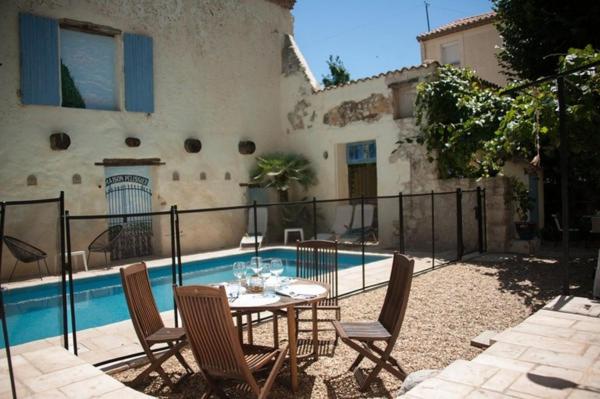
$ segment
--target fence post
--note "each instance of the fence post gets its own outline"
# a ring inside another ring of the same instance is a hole
[[[12,362],[6,317],[4,307],[2,288],[0,282],[0,313],[6,354],[12,394],[13,399],[17,399],[13,367]],[[0,217],[0,272],[1,270],[2,250],[3,246],[4,228],[6,205],[4,202],[0,202],[0,209],[1,212]]]
[[[313,239],[317,240],[317,233],[318,235],[317,228],[317,202],[316,197],[313,196],[312,204],[313,212]]]
[[[177,283],[176,270],[176,244],[175,221],[175,210],[174,206],[171,206],[170,213],[170,219],[171,241],[171,254],[172,266],[171,264],[172,272],[172,284],[174,287]],[[178,315],[176,302],[174,294],[173,296],[173,305],[174,313],[175,327],[178,327]]]
[[[180,234],[179,219],[179,215],[177,205],[174,206],[175,222],[175,227],[176,247],[178,272],[178,276],[179,286],[183,286],[182,269],[181,253]]]
[[[362,288],[364,291],[365,287],[365,237],[364,214],[364,195],[365,194],[361,195],[361,245],[362,267]]]
[[[404,254],[405,252],[404,231],[404,227],[403,206],[403,195],[401,191],[398,196],[399,216],[399,249],[400,253]]]
[[[484,251],[487,252],[487,218],[486,197],[486,190],[484,187],[482,191],[483,197],[483,204],[482,208],[483,216],[483,224],[484,232],[483,236],[484,246]]]
[[[477,203],[476,214],[478,225],[478,247],[479,253],[483,253],[483,220],[482,215],[483,217],[482,206],[482,191],[480,186],[478,186],[476,191],[477,195]]]
[[[259,250],[258,252],[259,246],[258,241],[257,220],[257,203],[255,199],[253,202],[253,207],[252,212],[253,210],[253,217],[254,238],[255,244],[254,242],[255,252],[255,256],[258,257],[259,255]],[[263,235],[263,241],[265,238]],[[262,233],[264,234],[264,232],[260,232]]]
[[[456,221],[457,233],[456,231],[457,239],[457,260],[462,260],[463,252],[464,252],[463,241],[462,205],[462,191],[459,187],[456,190]]]
[[[67,264],[68,269],[69,285],[69,293],[70,307],[71,323],[73,342],[73,350],[75,355],[78,355],[76,324],[75,304],[74,295],[73,273],[72,264],[71,244],[70,233],[70,224],[69,211],[65,211],[64,215],[64,219],[66,238]]]
[[[433,190],[431,192],[431,235],[432,233],[431,240],[432,262],[432,269],[436,268],[435,267],[435,209],[434,202],[435,194]]]
[[[66,284],[66,267],[65,250],[66,252],[65,243],[65,233],[64,214],[65,210],[64,197],[64,192],[61,190],[59,198],[59,204],[60,236],[60,243],[61,275],[61,288],[62,302],[63,324],[63,337],[65,349],[69,350],[68,333],[67,299]]]

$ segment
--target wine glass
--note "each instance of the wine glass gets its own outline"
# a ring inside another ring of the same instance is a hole
[[[241,289],[242,284],[242,280],[246,275],[247,271],[247,267],[245,262],[238,261],[233,263],[233,273],[236,278],[237,278],[238,282],[238,297],[239,297]]]
[[[263,262],[261,257],[257,257],[255,256],[251,258],[250,263],[250,267],[254,274],[259,275],[263,266]]]
[[[266,293],[266,282],[269,278],[271,275],[271,267],[270,262],[263,262],[262,265],[259,275],[260,279],[261,278],[264,291],[262,291]]]
[[[271,273],[275,275],[278,283],[280,282],[280,276],[284,271],[284,265],[281,259],[277,258],[273,258],[271,262]]]

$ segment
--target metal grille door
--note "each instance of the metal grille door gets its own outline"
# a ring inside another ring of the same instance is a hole
[[[152,255],[153,251],[152,246],[152,220],[151,216],[139,216],[135,217],[128,217],[124,223],[122,219],[110,219],[109,225],[123,224],[123,230],[111,254],[112,260],[124,259]],[[110,214],[125,214],[146,213],[152,211],[152,192],[150,188],[145,185],[136,183],[120,183],[107,185],[106,194]]]

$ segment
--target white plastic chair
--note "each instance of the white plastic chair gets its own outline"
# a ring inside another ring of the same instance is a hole
[[[336,207],[335,213],[335,217],[330,229],[328,233],[318,233],[316,239],[319,240],[333,240],[337,239],[342,235],[349,229],[352,222],[353,206],[351,205],[341,205]]]
[[[254,226],[254,211],[252,207],[248,211],[248,221],[247,232],[245,236],[241,239],[240,243],[240,247],[254,246],[257,241],[260,248],[263,242],[265,235],[266,237],[268,222],[268,207],[259,207],[256,209],[257,219],[257,230],[255,233]]]

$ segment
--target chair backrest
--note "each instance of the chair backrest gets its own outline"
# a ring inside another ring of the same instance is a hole
[[[555,223],[555,225],[558,231],[561,232],[562,232],[562,230],[559,219],[557,214],[552,214],[552,217]]]
[[[257,207],[256,211],[257,217],[257,233],[256,235],[260,235],[265,236],[267,231],[268,219],[268,207]],[[255,235],[254,227],[254,212],[253,208],[248,208],[248,222],[247,231],[249,235]]]
[[[110,250],[112,245],[119,237],[123,230],[123,225],[117,224],[119,225],[114,225],[105,230],[96,237],[94,239],[88,246],[88,250],[93,251],[106,251]]]
[[[235,329],[224,287],[194,286],[175,287],[176,302],[182,318],[187,337],[198,366],[210,375],[224,376],[243,379],[256,385],[245,360],[242,348]]]
[[[47,254],[40,249],[17,238],[9,236],[4,235],[3,238],[4,242],[11,253],[18,261],[25,263],[33,262],[39,260],[46,258]]]
[[[333,223],[331,227],[331,231],[337,235],[341,235],[347,231],[351,225],[353,213],[353,205],[341,205],[336,207],[335,214],[335,218]]]
[[[412,282],[415,261],[397,252],[394,255],[390,279],[382,308],[378,320],[388,331],[392,336],[392,341],[396,340],[401,328],[406,310]]]
[[[375,206],[371,204],[364,204],[364,227],[366,228],[371,227],[373,223]],[[354,208],[354,212],[353,216],[351,230],[362,229],[361,205],[357,204]]]
[[[337,241],[310,240],[297,243],[296,273],[298,277],[316,281],[326,284],[329,288],[328,298],[322,302],[331,305],[337,305],[338,287],[338,246]]]
[[[153,296],[147,270],[146,264],[142,262],[120,269],[123,289],[129,311],[137,336],[145,350],[148,350],[149,346],[146,341],[146,338],[164,326],[163,320],[160,315]]]
[[[591,218],[591,228],[590,232],[593,233],[600,233],[600,217],[596,216],[592,217]]]

